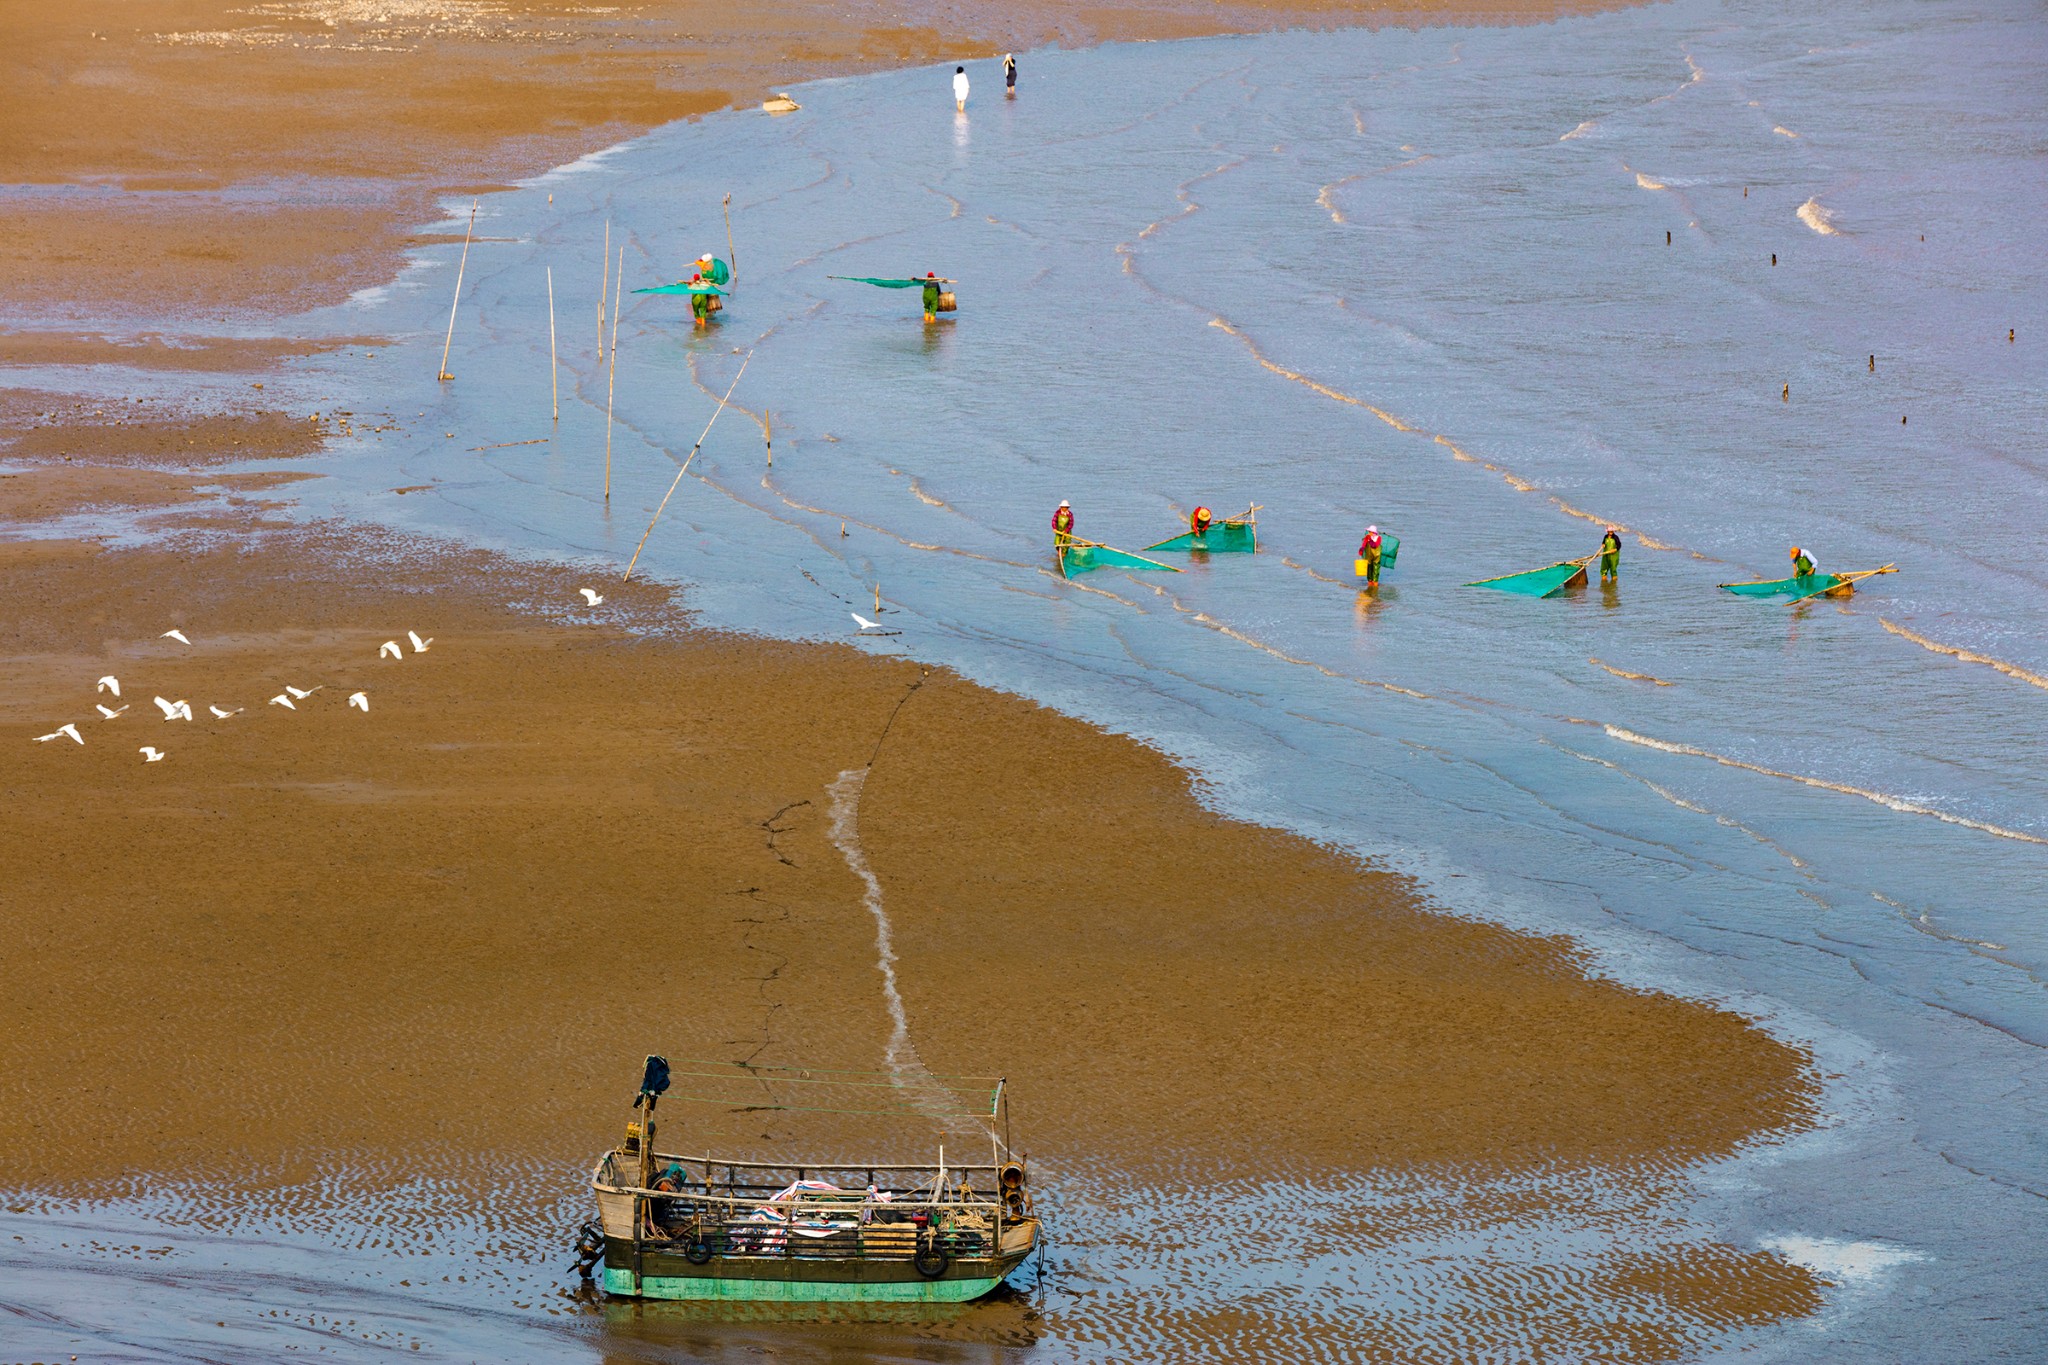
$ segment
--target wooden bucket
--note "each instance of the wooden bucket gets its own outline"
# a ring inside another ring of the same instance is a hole
[[[705,296],[707,300],[707,314],[722,311],[723,307],[722,297],[714,294]]]
[[[951,291],[941,291],[938,297],[937,312],[957,312],[957,303],[955,294]]]

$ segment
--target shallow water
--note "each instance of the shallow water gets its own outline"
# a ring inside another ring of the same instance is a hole
[[[2048,842],[2048,600],[2037,552],[2048,511],[2039,320],[2048,316],[2039,78],[2048,44],[2037,8],[1979,2],[1770,7],[1699,1],[1527,28],[1299,34],[1031,55],[1018,102],[979,98],[962,120],[931,70],[805,87],[799,115],[736,114],[668,128],[488,201],[467,266],[447,385],[434,383],[457,251],[436,246],[395,282],[307,326],[405,338],[367,358],[299,366],[299,393],[399,427],[344,446],[300,505],[596,566],[623,564],[741,361],[754,360],[647,545],[640,571],[683,582],[708,621],[781,635],[843,640],[880,595],[889,636],[864,647],[936,661],[1157,743],[1198,770],[1220,809],[1329,839],[1418,874],[1453,911],[1580,935],[1623,978],[1729,1001],[1815,1050],[1830,1087],[1821,1131],[1700,1175],[1688,1217],[1738,1246],[1812,1259],[1840,1284],[1820,1320],[1713,1338],[1754,1358],[1985,1359],[2037,1350],[2048,1241],[2048,938],[2038,914]],[[1079,1248],[1038,1306],[1001,1306],[946,1347],[913,1330],[901,1349],[1106,1359],[1179,1339],[1138,1326],[1128,1294],[1159,1284],[1111,1250]],[[602,498],[607,373],[596,361],[599,244],[609,218],[630,288],[664,281],[724,240],[717,199],[732,192],[740,284],[718,324],[694,335],[677,299],[630,295],[619,329],[609,507]],[[1045,519],[1069,498],[1085,534],[1132,550],[1175,533],[1188,506],[1259,507],[1261,554],[1187,562],[1186,573],[1055,575]],[[1398,1286],[1413,1246],[1346,1259],[1232,1266],[1226,1299],[1249,1303],[1288,1284],[1371,1319],[1431,1321]],[[1629,528],[1620,587],[1534,602],[1460,585],[1592,552],[1607,522]],[[1715,584],[1780,574],[1793,541],[1833,570],[1900,564],[1845,604],[1737,601]],[[930,271],[959,278],[961,311],[926,329],[909,295],[826,279]],[[1354,591],[1350,550],[1368,520],[1402,536],[1403,555],[1375,601]],[[1641,1226],[1583,1212],[1517,1232],[1569,1266],[1590,1226],[1622,1246]],[[568,1338],[628,1358],[687,1348],[655,1315]],[[554,268],[562,419],[549,421],[546,268]],[[1433,1245],[1462,1270],[1509,1244],[1469,1228]],[[1104,1181],[1078,1173],[1077,1207],[1105,1207]]]

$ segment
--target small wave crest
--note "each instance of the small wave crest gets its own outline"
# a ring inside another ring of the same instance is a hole
[[[1580,139],[1595,134],[1598,130],[1598,121],[1590,119],[1581,122],[1572,130],[1560,136],[1559,142]]]
[[[1996,658],[1939,642],[1920,635],[1881,617],[1880,623],[1886,631],[1915,643],[1930,651],[1950,656],[1964,662],[1983,665],[2037,687],[2048,689],[2048,677]]]
[[[1898,812],[1927,816],[1948,823],[1974,829],[2000,837],[2040,845],[2048,845],[2048,839],[1942,811],[1888,794],[1850,785],[1773,769],[1684,744],[1647,737],[1611,724],[1602,727],[1610,737],[1623,742],[1674,754],[1702,757],[1726,766],[1792,781],[1813,787],[1857,796]]]
[[[1668,188],[1667,184],[1650,177],[1640,172],[1636,172],[1635,177],[1638,187],[1648,190],[1664,190]]]
[[[1780,125],[1773,128],[1774,133],[1785,137],[1795,139],[1801,136],[1796,132],[1788,129]]]
[[[1819,204],[1817,198],[1809,198],[1797,211],[1798,218],[1817,233],[1826,236],[1835,236],[1844,235],[1841,229],[1834,225],[1834,216],[1831,210]]]
[[[1669,687],[1675,684],[1648,674],[1635,672],[1618,668],[1596,657],[1589,657],[1588,662],[1618,677],[1630,680],[1646,681],[1660,687]]]

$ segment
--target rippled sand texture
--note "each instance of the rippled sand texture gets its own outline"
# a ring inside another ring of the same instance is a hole
[[[524,570],[483,558],[427,560],[392,539],[242,529],[265,547],[127,551],[25,569],[0,691],[11,730],[79,716],[86,745],[9,745],[4,839],[12,850],[0,1006],[18,1024],[0,1035],[0,1178],[11,1189],[10,1303],[51,1317],[39,1330],[165,1347],[188,1315],[227,1358],[257,1358],[298,1341],[524,1355],[557,1332],[659,1354],[708,1333],[716,1350],[817,1343],[810,1326],[599,1311],[564,1297],[567,1231],[583,1211],[581,1163],[614,1137],[637,1053],[877,1065],[891,1047],[872,916],[834,834],[833,795],[861,768],[857,835],[892,927],[911,1045],[934,1072],[1001,1069],[1062,1217],[1042,1301],[839,1331],[868,1346],[948,1332],[986,1348],[1035,1338],[1058,1357],[1234,1353],[1257,1341],[1293,1355],[1453,1359],[1553,1345],[1653,1359],[1742,1323],[1813,1308],[1814,1278],[1673,1216],[1686,1167],[1805,1116],[1802,1058],[1723,1012],[1586,978],[1567,947],[1429,913],[1406,884],[1297,839],[1207,815],[1166,759],[1046,710],[903,662],[691,632],[633,641],[617,625],[673,631],[680,618],[659,590],[608,586],[604,608],[581,607],[581,571]],[[792,1116],[670,1107],[668,1141],[776,1149],[795,1133]],[[92,679],[111,671],[145,710],[94,720]],[[161,721],[151,694],[197,703],[199,722]],[[432,641],[426,654],[378,655],[410,628]],[[293,711],[264,703],[287,684],[313,691]],[[863,1135],[824,1121],[834,1146]]]

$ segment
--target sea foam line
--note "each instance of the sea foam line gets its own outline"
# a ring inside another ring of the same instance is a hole
[[[1920,635],[1880,617],[1880,623],[1884,629],[1934,652],[1950,656],[1965,662],[1984,665],[2040,688],[2048,689],[2048,678],[1997,658],[1941,643]]]
[[[858,805],[870,768],[864,767],[844,770],[828,788],[830,820],[829,838],[863,886],[863,902],[876,923],[877,966],[882,978],[884,999],[892,1025],[885,1059],[900,1084],[929,1078],[910,1043],[906,1012],[897,983],[891,924],[884,907],[880,882],[866,859],[859,839]]]
[[[864,855],[859,835],[858,807],[870,767],[845,769],[827,788],[830,815],[829,838],[863,886],[863,902],[876,924],[877,963],[892,1029],[884,1057],[893,1082],[907,1093],[914,1107],[952,1129],[984,1135],[962,1121],[955,1096],[925,1067],[910,1039],[905,1006],[898,985],[892,927],[884,905],[880,883]]]
[[[2048,839],[1955,815],[1872,790],[1778,770],[1732,758],[1692,746],[1644,736],[1611,724],[1602,727],[1610,737],[1625,742],[1670,753],[1706,758],[1723,765],[1860,797],[1898,812],[1929,816],[1944,822],[1971,828],[2000,837],[2040,845],[2048,845]]]

